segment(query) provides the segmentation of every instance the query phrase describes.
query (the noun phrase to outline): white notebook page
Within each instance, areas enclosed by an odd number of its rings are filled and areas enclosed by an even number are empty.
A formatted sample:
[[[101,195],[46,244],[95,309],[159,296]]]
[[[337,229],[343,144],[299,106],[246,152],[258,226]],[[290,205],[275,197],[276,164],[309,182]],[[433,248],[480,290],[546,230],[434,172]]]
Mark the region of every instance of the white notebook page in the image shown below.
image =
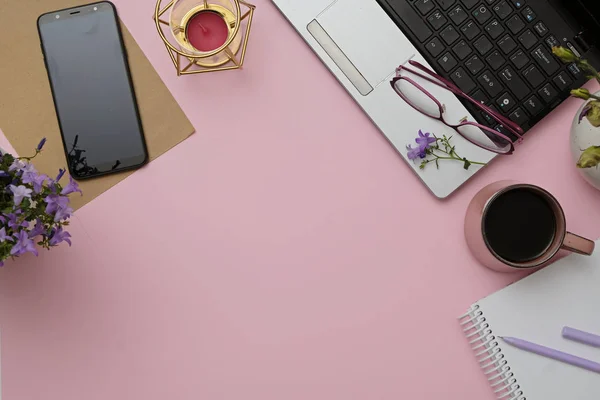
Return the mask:
[[[595,254],[591,257],[571,255],[540,271],[516,283],[477,302],[494,335],[516,337],[595,361],[600,363],[600,349],[563,339],[561,333],[563,327],[568,326],[600,335],[600,246],[597,246]],[[600,400],[600,374],[582,369],[520,350],[498,341],[502,352],[523,393],[523,397],[529,400]]]

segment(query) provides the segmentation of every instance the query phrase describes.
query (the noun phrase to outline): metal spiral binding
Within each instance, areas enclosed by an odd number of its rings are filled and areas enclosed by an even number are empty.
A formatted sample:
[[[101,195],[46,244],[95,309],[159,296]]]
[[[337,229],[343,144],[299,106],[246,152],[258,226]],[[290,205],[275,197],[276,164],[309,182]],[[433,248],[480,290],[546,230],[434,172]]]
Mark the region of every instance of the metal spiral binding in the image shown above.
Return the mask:
[[[475,351],[475,355],[494,392],[499,400],[527,400],[505,359],[496,337],[493,332],[483,313],[480,309],[479,305],[473,305],[470,310],[459,318],[461,326],[473,350]]]

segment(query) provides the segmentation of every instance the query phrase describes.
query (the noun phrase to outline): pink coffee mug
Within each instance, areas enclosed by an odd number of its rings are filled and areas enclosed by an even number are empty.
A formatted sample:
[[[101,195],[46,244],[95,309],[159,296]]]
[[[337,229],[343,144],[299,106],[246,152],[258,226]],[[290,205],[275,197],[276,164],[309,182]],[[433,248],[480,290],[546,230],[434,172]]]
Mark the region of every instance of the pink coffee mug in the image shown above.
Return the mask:
[[[585,255],[592,255],[596,243],[590,240],[571,233],[566,230],[566,221],[564,211],[555,197],[545,190],[537,186],[510,181],[499,181],[485,187],[475,195],[468,207],[464,227],[466,240],[469,248],[477,260],[486,267],[503,272],[540,268],[547,263],[562,249]],[[554,214],[555,224],[555,231],[552,241],[543,253],[534,259],[521,262],[510,261],[499,255],[490,245],[486,236],[484,225],[490,206],[503,194],[516,189],[524,189],[532,192],[544,199]]]

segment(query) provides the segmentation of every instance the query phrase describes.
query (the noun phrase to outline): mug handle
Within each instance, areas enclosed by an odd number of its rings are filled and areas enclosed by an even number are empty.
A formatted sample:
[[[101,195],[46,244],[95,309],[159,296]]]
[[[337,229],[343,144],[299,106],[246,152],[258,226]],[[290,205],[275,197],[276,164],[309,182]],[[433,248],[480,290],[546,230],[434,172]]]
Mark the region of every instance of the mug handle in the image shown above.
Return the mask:
[[[584,255],[590,255],[593,253],[595,246],[595,242],[569,232],[567,232],[564,239],[562,246],[563,249],[576,253]]]

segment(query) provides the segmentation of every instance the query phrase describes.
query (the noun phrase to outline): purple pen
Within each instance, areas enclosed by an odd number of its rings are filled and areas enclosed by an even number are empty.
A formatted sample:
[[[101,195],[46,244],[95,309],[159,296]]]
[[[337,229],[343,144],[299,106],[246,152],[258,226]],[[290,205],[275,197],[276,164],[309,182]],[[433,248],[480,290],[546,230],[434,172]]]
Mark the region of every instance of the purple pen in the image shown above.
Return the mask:
[[[505,342],[510,345],[520,349],[568,364],[588,370],[593,372],[600,373],[600,363],[589,360],[556,350],[520,339],[511,337],[499,337]]]
[[[591,346],[600,348],[600,336],[590,333],[579,330],[569,327],[564,327],[562,331],[562,336],[566,339],[575,341]]]

